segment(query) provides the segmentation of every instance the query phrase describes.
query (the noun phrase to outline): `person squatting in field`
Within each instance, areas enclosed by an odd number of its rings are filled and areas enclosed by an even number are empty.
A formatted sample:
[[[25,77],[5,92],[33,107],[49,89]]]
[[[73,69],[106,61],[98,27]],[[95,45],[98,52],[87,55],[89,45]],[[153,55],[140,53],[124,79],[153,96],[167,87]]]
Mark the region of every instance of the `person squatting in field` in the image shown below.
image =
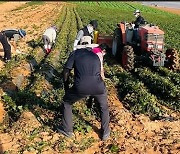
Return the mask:
[[[10,60],[11,60],[11,44],[9,44],[9,41],[13,41],[12,44],[14,48],[17,53],[20,51],[18,50],[17,49],[17,41],[25,37],[26,36],[26,32],[24,30],[20,29],[21,30],[11,29],[7,29],[0,32],[0,41],[3,47],[4,53],[4,61],[7,62]]]
[[[52,48],[52,47],[55,43],[55,41],[57,34],[57,27],[56,26],[52,26],[48,28],[44,31],[42,38],[44,46],[44,49],[47,55],[48,54],[51,52]]]
[[[78,31],[76,38],[74,42],[74,44],[73,49],[76,50],[76,46],[80,44],[91,44],[93,42],[94,38],[94,30],[96,30],[98,25],[97,20],[94,20],[90,21],[88,25],[83,27],[83,28]]]
[[[105,140],[109,138],[110,134],[109,121],[110,121],[108,104],[107,101],[107,92],[105,84],[101,76],[101,63],[99,58],[98,55],[93,52],[92,53],[92,48],[82,48],[73,51],[68,58],[67,62],[65,64],[63,72],[64,76],[64,80],[65,94],[63,98],[63,110],[62,123],[62,127],[59,128],[58,131],[68,137],[72,137],[73,135],[73,131],[72,110],[72,105],[77,101],[81,99],[86,97],[91,96],[96,99],[96,102],[100,105],[101,120],[102,140]],[[73,86],[69,89],[69,82],[68,77],[69,79],[70,72],[73,68],[74,70],[74,82]]]

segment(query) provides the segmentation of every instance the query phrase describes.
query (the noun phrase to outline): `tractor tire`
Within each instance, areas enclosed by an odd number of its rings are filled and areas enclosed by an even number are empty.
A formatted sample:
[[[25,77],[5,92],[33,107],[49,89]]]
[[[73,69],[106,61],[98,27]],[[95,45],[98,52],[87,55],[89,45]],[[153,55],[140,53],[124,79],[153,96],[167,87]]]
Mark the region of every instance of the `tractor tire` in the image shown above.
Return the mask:
[[[172,70],[177,71],[180,69],[179,62],[179,56],[177,50],[173,49],[167,49],[166,52],[166,58],[168,61],[166,67]]]
[[[113,38],[112,51],[112,55],[118,59],[120,54],[122,51],[123,44],[122,43],[122,33],[120,28],[116,28],[114,31]]]
[[[122,53],[122,59],[121,60],[122,66],[125,70],[130,71],[134,69],[134,56],[135,58],[134,52],[132,46],[128,45],[124,46]]]

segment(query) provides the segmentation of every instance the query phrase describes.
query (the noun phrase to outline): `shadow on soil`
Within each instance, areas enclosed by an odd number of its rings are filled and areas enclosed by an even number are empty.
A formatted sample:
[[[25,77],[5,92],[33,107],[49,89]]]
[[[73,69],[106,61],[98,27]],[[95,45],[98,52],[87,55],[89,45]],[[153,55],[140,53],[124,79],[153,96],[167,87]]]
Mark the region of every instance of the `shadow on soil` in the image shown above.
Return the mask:
[[[27,58],[28,61],[33,69],[33,70],[30,77],[29,78],[29,84],[22,90],[20,89],[13,83],[12,78],[8,78],[7,76],[0,76],[0,86],[4,93],[5,91],[5,95],[1,96],[4,101],[5,103],[6,101],[6,107],[8,111],[8,113],[12,123],[18,120],[19,116],[20,118],[21,111],[20,107],[23,109],[27,109],[31,111],[37,118],[38,114],[34,112],[36,107],[37,106],[43,109],[50,110],[57,112],[60,112],[59,107],[56,103],[56,105],[52,104],[47,104],[47,100],[46,103],[42,98],[37,96],[35,93],[30,90],[33,85],[36,81],[37,77],[33,74],[38,73],[41,75],[45,75],[45,79],[51,83],[53,87],[53,89],[56,89],[63,88],[63,84],[58,81],[61,81],[62,75],[52,67],[52,66],[45,62],[47,55],[46,55],[42,61],[41,61],[38,66],[36,61],[33,57],[29,56]],[[48,92],[47,91],[43,91],[43,92],[48,94]],[[54,114],[57,115],[59,114]]]

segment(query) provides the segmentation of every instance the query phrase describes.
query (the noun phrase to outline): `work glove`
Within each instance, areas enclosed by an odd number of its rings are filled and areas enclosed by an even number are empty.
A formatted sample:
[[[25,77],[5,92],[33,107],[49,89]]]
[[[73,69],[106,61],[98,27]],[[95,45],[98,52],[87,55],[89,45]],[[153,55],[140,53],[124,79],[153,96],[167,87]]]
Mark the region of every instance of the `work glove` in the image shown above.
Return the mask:
[[[135,26],[135,25],[136,24],[132,24],[133,30]]]
[[[16,49],[16,53],[20,53],[22,52],[18,49]]]
[[[78,48],[74,47],[73,50],[76,50]]]
[[[79,40],[75,40],[74,43],[73,47],[74,45],[73,50],[74,50],[78,49],[76,47],[78,44]]]

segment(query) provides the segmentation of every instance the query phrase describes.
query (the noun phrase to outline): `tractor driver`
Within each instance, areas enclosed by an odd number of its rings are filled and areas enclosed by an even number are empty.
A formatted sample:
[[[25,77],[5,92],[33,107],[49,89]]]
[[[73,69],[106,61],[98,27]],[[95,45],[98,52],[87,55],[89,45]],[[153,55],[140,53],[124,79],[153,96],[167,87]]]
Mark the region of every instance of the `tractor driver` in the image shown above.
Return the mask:
[[[76,50],[76,46],[80,44],[91,44],[94,38],[94,33],[93,35],[94,30],[96,30],[98,25],[97,20],[93,20],[91,21],[90,22],[90,23],[79,31],[74,42],[74,50]]]
[[[133,22],[134,24],[133,38],[133,42],[136,42],[137,44],[138,38],[138,29],[141,24],[145,24],[145,20],[144,19],[141,15],[141,14],[140,10],[135,10],[135,12],[133,13],[136,18],[137,19]]]
[[[135,27],[133,28],[140,28],[138,27],[142,24],[145,24],[145,20],[144,19],[141,15],[140,10],[137,10],[133,13],[136,18],[135,22],[134,20]]]

